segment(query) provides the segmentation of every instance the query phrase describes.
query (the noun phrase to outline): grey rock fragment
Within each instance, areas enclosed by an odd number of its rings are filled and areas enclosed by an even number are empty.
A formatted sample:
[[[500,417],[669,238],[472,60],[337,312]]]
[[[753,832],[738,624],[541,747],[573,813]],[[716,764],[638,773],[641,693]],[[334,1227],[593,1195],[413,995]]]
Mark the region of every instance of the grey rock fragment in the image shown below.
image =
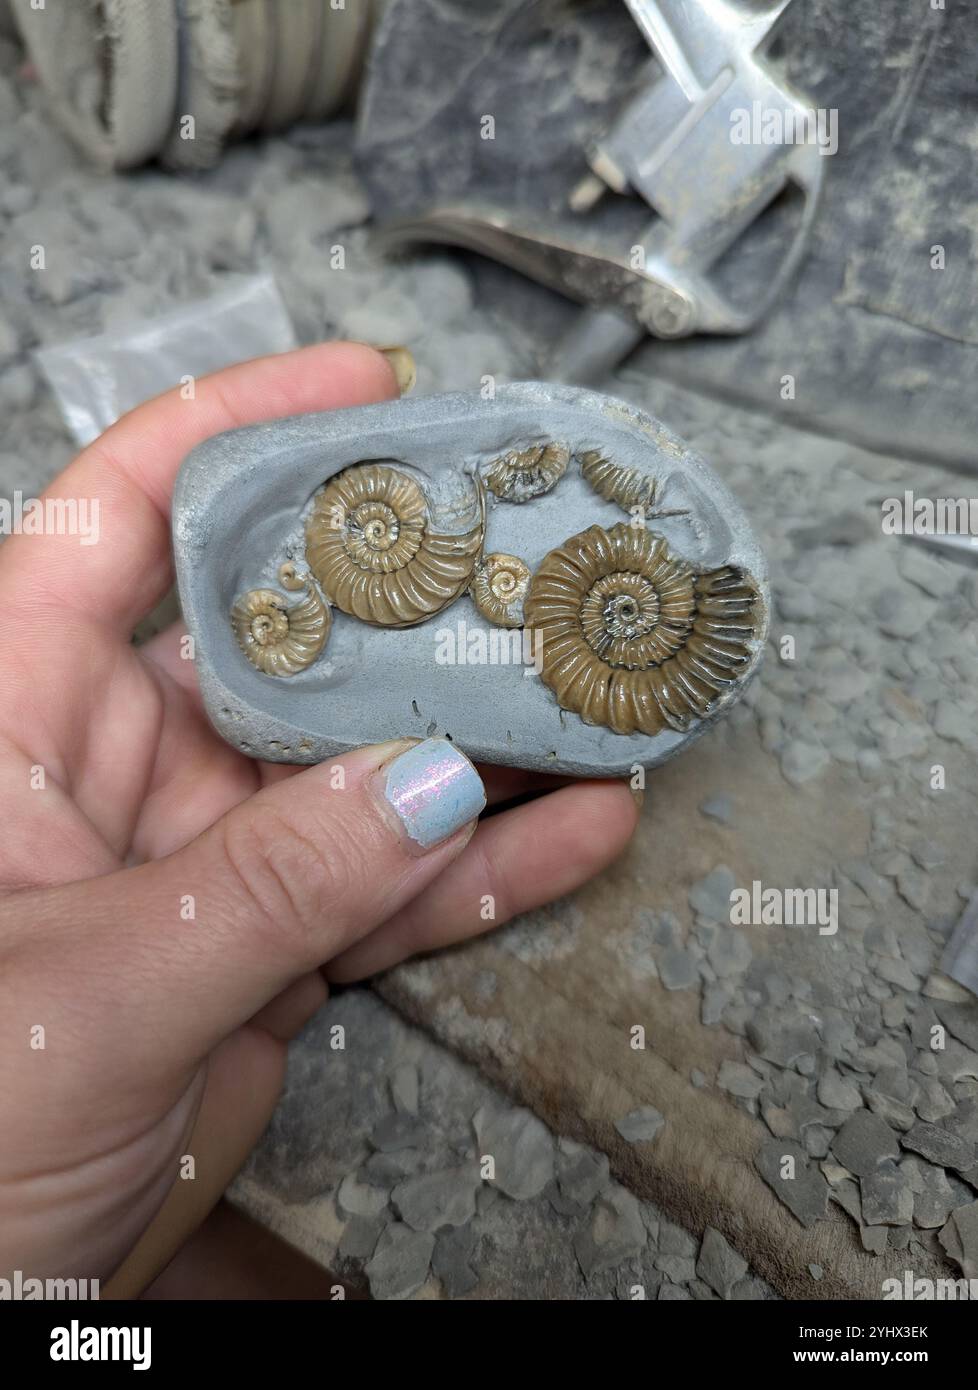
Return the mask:
[[[473,1121],[479,1144],[479,1156],[491,1155],[494,1160],[495,1169],[494,1184],[508,1196],[516,1200],[526,1200],[540,1194],[554,1175],[554,1145],[552,1135],[534,1114],[523,1108],[494,1111],[482,1106]]]
[[[352,1217],[346,1225],[337,1247],[337,1253],[340,1258],[364,1262],[372,1256],[385,1223],[379,1218]]]
[[[736,885],[736,880],[732,870],[727,866],[722,864],[717,866],[690,888],[688,895],[688,901],[694,912],[712,921],[719,923],[728,923],[730,918],[730,896]]]
[[[800,787],[820,775],[830,763],[831,759],[827,750],[821,745],[801,740],[793,740],[781,751],[780,768],[783,776],[792,786]]]
[[[471,1263],[477,1241],[476,1233],[469,1224],[441,1232],[437,1237],[431,1263],[432,1271],[441,1283],[447,1296],[451,1298],[461,1297],[475,1289],[479,1282],[479,1276]]]
[[[817,1098],[821,1104],[832,1109],[855,1110],[861,1106],[862,1100],[858,1088],[851,1082],[845,1079],[833,1068],[829,1068],[819,1080],[817,1088]]]
[[[733,991],[731,986],[719,982],[707,985],[704,989],[701,1004],[701,1021],[704,1026],[714,1026],[720,1023],[726,1009],[733,997]]]
[[[688,1290],[675,1284],[666,1282],[660,1286],[658,1297],[658,1301],[692,1301],[692,1295]]]
[[[964,1170],[970,1168],[975,1161],[975,1145],[959,1135],[933,1124],[919,1122],[903,1136],[901,1142],[905,1148],[943,1167]]]
[[[730,1094],[746,1099],[756,1099],[764,1088],[766,1080],[757,1074],[753,1069],[742,1063],[725,1059],[720,1066],[717,1081],[718,1086]]]
[[[978,1200],[953,1212],[947,1224],[940,1233],[940,1243],[949,1257],[959,1265],[964,1276],[969,1279],[978,1279]]]
[[[723,1299],[729,1300],[734,1286],[748,1274],[748,1264],[728,1243],[722,1234],[713,1227],[706,1227],[696,1267],[696,1274]]]
[[[406,1299],[419,1289],[426,1280],[436,1239],[430,1233],[416,1232],[403,1223],[395,1222],[387,1226],[381,1235],[373,1255],[364,1268],[373,1297],[379,1300]]]
[[[806,1020],[795,1018],[785,1019],[782,1013],[772,1009],[763,1009],[756,1012],[748,1022],[746,1032],[749,1041],[759,1056],[784,1068],[793,1067],[799,1058],[817,1052],[819,1039],[813,1025]]]
[[[348,1217],[377,1217],[388,1207],[389,1189],[358,1181],[356,1174],[349,1174],[342,1180],[336,1195],[337,1206],[341,1213]]]
[[[873,1088],[868,1088],[865,1093],[865,1099],[871,1111],[896,1130],[905,1132],[911,1128],[916,1121],[915,1112],[908,1106]]]
[[[816,1263],[809,1263],[808,1270],[814,1280],[819,1281],[824,1277],[824,1270],[822,1266]]]
[[[978,1052],[978,1002],[967,1004],[958,1004],[942,1001],[935,1001],[934,1008],[941,1021],[950,1033],[972,1051]]]
[[[607,1187],[610,1181],[608,1157],[604,1154],[594,1151],[562,1137],[558,1142],[558,1151],[556,1157],[556,1178],[559,1191],[567,1201],[581,1207],[588,1207],[599,1193]]]
[[[655,1268],[661,1272],[675,1284],[682,1284],[690,1282],[696,1275],[696,1261],[693,1256],[677,1254],[660,1254],[655,1259]]]
[[[667,1255],[675,1254],[691,1259],[695,1262],[699,1247],[699,1241],[689,1232],[678,1224],[667,1219],[663,1218],[660,1222],[658,1242],[660,1253]]]
[[[633,1110],[615,1122],[615,1127],[619,1134],[629,1143],[649,1143],[655,1140],[665,1123],[665,1117],[655,1108],[650,1105]]]
[[[478,1168],[473,1164],[451,1169],[413,1176],[406,1179],[393,1190],[392,1199],[395,1208],[404,1222],[414,1230],[436,1232],[445,1226],[456,1227],[464,1225],[474,1217],[476,1210],[476,1193],[481,1184]]]
[[[762,1142],[755,1158],[755,1164],[761,1175],[778,1197],[804,1226],[810,1226],[825,1216],[829,1189],[824,1177],[806,1153],[796,1144],[790,1141],[772,1139]],[[786,1164],[788,1159],[793,1160],[793,1165]]]
[[[861,1197],[858,1184],[850,1178],[832,1185],[830,1189],[830,1198],[834,1201],[860,1226],[863,1222]]]
[[[390,1085],[392,1100],[397,1111],[417,1116],[419,1099],[419,1075],[417,1067],[409,1063],[397,1067],[392,1077]]]
[[[361,1170],[366,1180],[374,1185],[390,1188],[404,1177],[418,1171],[424,1160],[424,1154],[418,1149],[407,1149],[388,1153],[378,1152],[371,1155]]]
[[[887,1228],[883,1226],[866,1226],[861,1228],[860,1233],[861,1243],[866,1251],[878,1256],[884,1255],[888,1247],[888,1235]]]
[[[706,799],[700,803],[699,808],[700,813],[708,818],[724,824],[729,824],[732,818],[733,810],[733,804],[731,798],[725,794],[719,794]]]
[[[395,1112],[381,1119],[371,1133],[370,1142],[378,1152],[387,1153],[423,1145],[429,1136],[427,1128],[418,1118],[412,1115]]]
[[[854,1113],[838,1131],[832,1145],[832,1152],[839,1162],[859,1177],[868,1177],[887,1159],[897,1159],[900,1155],[900,1143],[896,1134],[880,1117],[866,1110],[861,1110]]]
[[[863,1219],[867,1225],[883,1225],[899,1226],[911,1223],[914,1209],[914,1196],[909,1179],[895,1164],[889,1163],[870,1175],[862,1178],[860,1183]]]
[[[716,936],[707,953],[708,961],[719,977],[726,978],[743,973],[750,965],[752,958],[752,949],[746,935],[736,927],[724,927],[717,932]]]
[[[597,1199],[589,1225],[574,1238],[574,1249],[581,1269],[586,1278],[605,1269],[613,1268],[638,1254],[646,1244],[647,1232],[638,1201],[629,1191],[616,1185]]]
[[[669,991],[689,989],[697,984],[699,979],[696,957],[686,948],[679,946],[665,948],[658,960],[659,975],[662,983]]]

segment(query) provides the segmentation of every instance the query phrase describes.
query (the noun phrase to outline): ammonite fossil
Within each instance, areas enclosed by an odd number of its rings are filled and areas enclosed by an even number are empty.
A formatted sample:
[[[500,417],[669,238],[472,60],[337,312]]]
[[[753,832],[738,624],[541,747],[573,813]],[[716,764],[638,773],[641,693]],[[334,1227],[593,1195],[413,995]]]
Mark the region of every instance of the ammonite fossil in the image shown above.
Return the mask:
[[[598,495],[629,510],[637,506],[647,509],[651,508],[657,489],[656,479],[633,468],[629,469],[615,464],[599,451],[593,450],[581,454],[579,460],[582,476]]]
[[[578,713],[585,723],[605,726],[620,734],[656,734],[666,728],[682,731],[709,713],[721,694],[733,684],[751,657],[750,642],[759,624],[757,588],[749,575],[731,566],[700,575],[670,551],[665,541],[639,525],[620,523],[607,530],[593,525],[548,554],[533,576],[525,604],[525,624],[542,644],[542,677],[562,708]]]
[[[627,468],[614,463],[598,450],[583,452],[579,457],[581,474],[596,493],[606,500],[616,503],[627,511],[645,516],[657,516],[688,515],[688,511],[684,509],[665,511],[658,510],[655,505],[659,486],[655,478],[634,468]]]
[[[477,567],[471,586],[471,595],[479,611],[492,622],[505,627],[520,627],[523,623],[523,604],[530,577],[530,571],[524,562],[516,556],[500,553],[489,554]]]
[[[480,516],[476,526],[462,534],[443,534],[432,532],[428,505],[421,487],[410,476],[387,464],[360,464],[342,471],[319,492],[306,525],[306,558],[327,598],[341,610],[371,624],[404,628],[431,617],[457,598],[468,586],[481,549],[484,535],[482,492],[479,488]]]
[[[565,446],[552,442],[505,454],[490,465],[485,475],[486,484],[500,500],[520,503],[544,494],[551,490],[564,474],[571,454]]]
[[[240,647],[251,663],[266,674],[277,676],[291,676],[311,665],[324,648],[331,628],[331,616],[328,605],[323,601],[310,577],[299,577],[291,563],[286,563],[279,569],[279,579],[284,587],[293,591],[307,589],[307,596],[290,608],[287,597],[273,589],[258,589],[247,592],[237,599],[232,609],[232,624]]]

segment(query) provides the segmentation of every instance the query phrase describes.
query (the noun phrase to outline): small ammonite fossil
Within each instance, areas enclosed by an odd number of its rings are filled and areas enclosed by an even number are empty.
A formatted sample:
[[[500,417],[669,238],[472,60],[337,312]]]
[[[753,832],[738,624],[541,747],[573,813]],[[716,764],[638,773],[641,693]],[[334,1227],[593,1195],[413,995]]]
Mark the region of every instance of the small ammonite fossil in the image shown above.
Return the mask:
[[[477,566],[470,590],[473,599],[480,612],[493,623],[507,627],[520,627],[523,623],[523,604],[530,577],[530,570],[520,558],[505,553],[491,553]]]
[[[752,656],[750,643],[760,624],[758,591],[750,576],[731,565],[701,575],[670,551],[665,541],[641,525],[618,523],[607,530],[593,525],[550,552],[532,578],[524,606],[526,626],[542,644],[542,677],[562,708],[579,714],[585,723],[605,726],[617,733],[654,735],[666,728],[682,731],[709,713],[721,695],[735,683]]]
[[[376,626],[407,627],[431,617],[457,598],[468,586],[482,547],[485,521],[482,488],[478,489],[480,516],[475,526],[463,534],[440,534],[431,530],[428,504],[420,485],[402,471],[385,464],[361,464],[342,471],[318,493],[306,525],[306,558],[327,598],[343,611]]]
[[[500,500],[518,503],[524,502],[549,492],[566,472],[571,452],[565,446],[551,442],[507,453],[490,464],[485,475],[485,483]]]
[[[689,514],[687,509],[664,511],[656,509],[658,486],[656,478],[637,469],[617,465],[598,450],[583,452],[579,457],[581,474],[594,491],[604,499],[617,504],[634,515],[663,517]]]
[[[300,577],[290,562],[280,566],[279,577],[282,586],[292,591],[307,590],[306,597],[291,607],[287,598],[274,589],[258,589],[249,591],[237,599],[232,609],[232,624],[240,647],[251,663],[266,674],[283,677],[293,675],[310,666],[323,650],[332,627],[329,606],[321,598],[310,576]]]

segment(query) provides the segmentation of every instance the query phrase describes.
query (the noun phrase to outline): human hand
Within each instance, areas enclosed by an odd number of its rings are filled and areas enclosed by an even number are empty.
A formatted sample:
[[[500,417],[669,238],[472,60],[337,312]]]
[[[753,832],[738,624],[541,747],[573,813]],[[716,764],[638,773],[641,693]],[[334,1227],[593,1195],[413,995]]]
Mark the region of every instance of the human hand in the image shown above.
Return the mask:
[[[100,540],[86,547],[71,535],[14,536],[0,547],[0,604],[6,615],[0,713],[0,1135],[0,1276],[97,1278],[136,1293],[161,1269],[216,1202],[267,1124],[282,1084],[287,1042],[325,1001],[328,981],[358,980],[416,953],[459,941],[577,887],[617,856],[635,827],[636,805],[623,783],[570,784],[475,823],[483,792],[472,766],[445,742],[395,744],[369,747],[308,770],[253,762],[219,738],[204,716],[191,661],[181,660],[179,627],[135,649],[130,634],[172,584],[168,507],[175,471],[192,446],[213,434],[259,420],[390,398],[399,392],[390,362],[366,345],[330,344],[244,364],[198,382],[194,401],[172,391],[130,413],[90,446],[49,488],[44,497],[100,499]],[[490,807],[547,784],[548,778],[484,767],[480,772]],[[184,1155],[193,1155],[195,1181],[179,1181]],[[494,923],[479,914],[486,893],[495,899]]]

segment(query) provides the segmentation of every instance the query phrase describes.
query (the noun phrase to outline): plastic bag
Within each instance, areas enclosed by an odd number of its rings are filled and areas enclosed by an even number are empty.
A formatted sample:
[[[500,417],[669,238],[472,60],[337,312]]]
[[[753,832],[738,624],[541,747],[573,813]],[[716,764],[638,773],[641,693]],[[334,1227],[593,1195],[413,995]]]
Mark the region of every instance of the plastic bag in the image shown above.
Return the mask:
[[[258,356],[285,351],[297,345],[291,320],[271,274],[245,278],[219,294],[183,305],[151,322],[38,351],[37,360],[54,391],[66,423],[78,444],[87,445],[124,413],[161,392],[218,369]]]

